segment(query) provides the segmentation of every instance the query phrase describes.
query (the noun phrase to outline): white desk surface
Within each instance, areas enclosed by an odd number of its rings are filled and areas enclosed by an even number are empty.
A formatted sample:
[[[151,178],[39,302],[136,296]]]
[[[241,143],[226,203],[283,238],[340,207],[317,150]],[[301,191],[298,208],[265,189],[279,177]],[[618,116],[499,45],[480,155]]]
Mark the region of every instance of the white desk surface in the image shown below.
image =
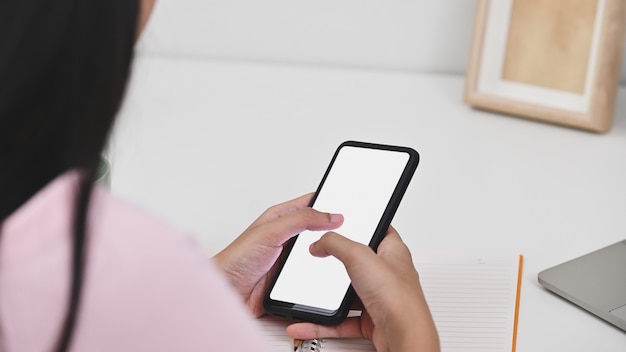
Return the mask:
[[[602,321],[542,289],[535,278],[541,270],[626,238],[626,89],[620,88],[613,130],[604,136],[475,110],[462,103],[463,80],[461,76],[202,61],[139,56],[135,72],[111,147],[113,191],[154,210],[179,227],[194,233],[209,253],[216,253],[246,228],[266,207],[315,190],[337,145],[346,139],[412,146],[422,154],[420,164],[393,223],[415,254],[421,251],[498,252],[522,253],[525,257],[517,351],[626,351],[626,333]]]

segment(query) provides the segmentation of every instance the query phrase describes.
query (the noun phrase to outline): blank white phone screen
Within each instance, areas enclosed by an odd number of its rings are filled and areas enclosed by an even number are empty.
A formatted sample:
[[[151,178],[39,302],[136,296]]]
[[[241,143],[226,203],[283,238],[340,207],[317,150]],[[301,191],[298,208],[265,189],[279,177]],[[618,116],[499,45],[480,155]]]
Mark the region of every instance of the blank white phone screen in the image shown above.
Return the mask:
[[[368,245],[377,227],[406,166],[410,156],[404,152],[344,146],[340,151],[312,207],[322,212],[337,213],[344,215],[344,224],[334,231],[350,239]],[[349,285],[350,280],[342,263],[334,257],[318,258],[309,254],[309,246],[323,235],[326,231],[304,231],[298,237],[286,262],[270,294],[270,299],[334,311],[339,308]]]

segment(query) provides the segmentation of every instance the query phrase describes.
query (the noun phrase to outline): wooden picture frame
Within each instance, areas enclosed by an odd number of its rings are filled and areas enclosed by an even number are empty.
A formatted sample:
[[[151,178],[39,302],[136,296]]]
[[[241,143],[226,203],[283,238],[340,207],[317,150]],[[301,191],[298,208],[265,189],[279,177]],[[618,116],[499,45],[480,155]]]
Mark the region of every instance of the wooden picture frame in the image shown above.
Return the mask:
[[[465,102],[474,107],[518,116],[540,121],[597,132],[606,132],[611,128],[619,79],[626,21],[626,0],[478,0],[475,19],[472,43],[466,77]]]

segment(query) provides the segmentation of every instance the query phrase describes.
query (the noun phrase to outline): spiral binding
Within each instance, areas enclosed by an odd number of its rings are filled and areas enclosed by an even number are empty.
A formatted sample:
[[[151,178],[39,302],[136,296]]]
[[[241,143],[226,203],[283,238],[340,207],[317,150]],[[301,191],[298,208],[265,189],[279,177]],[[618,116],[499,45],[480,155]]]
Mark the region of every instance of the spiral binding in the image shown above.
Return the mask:
[[[300,348],[300,352],[320,352],[322,349],[325,341],[322,339],[312,339],[310,340],[305,340],[302,344]]]

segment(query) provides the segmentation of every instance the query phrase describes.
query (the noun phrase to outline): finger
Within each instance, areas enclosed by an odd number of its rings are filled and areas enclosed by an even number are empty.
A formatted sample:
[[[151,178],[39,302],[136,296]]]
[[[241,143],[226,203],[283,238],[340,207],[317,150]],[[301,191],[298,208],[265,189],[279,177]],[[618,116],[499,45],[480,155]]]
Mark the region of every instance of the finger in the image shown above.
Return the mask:
[[[389,238],[391,241],[398,242],[403,242],[403,241],[401,237],[395,228],[391,225],[390,225],[385,235],[385,238]]]
[[[404,260],[411,259],[411,255],[408,248],[401,238],[398,232],[391,226],[390,226],[385,236],[379,245],[377,251],[378,255],[385,258],[389,255],[390,259],[397,259]]]
[[[356,260],[363,260],[374,254],[373,250],[369,247],[360,243],[351,240],[334,232],[327,232],[317,241],[311,244],[309,249],[311,254],[318,257],[323,257],[331,255],[343,262],[346,267],[350,267]]]
[[[273,206],[267,209],[252,225],[258,225],[287,215],[307,207],[311,206],[311,201],[313,197],[313,193],[309,193],[294,199]]]
[[[267,238],[273,246],[279,246],[295,235],[305,230],[319,231],[335,229],[342,225],[343,221],[343,216],[339,214],[333,214],[320,212],[311,208],[304,208],[297,211],[261,225],[258,229],[258,233],[265,233]]]
[[[289,325],[286,329],[287,335],[293,338],[303,340],[317,338],[365,338],[361,331],[360,317],[356,317],[352,318],[348,318],[338,325],[334,326],[327,326],[310,323],[296,323]]]

